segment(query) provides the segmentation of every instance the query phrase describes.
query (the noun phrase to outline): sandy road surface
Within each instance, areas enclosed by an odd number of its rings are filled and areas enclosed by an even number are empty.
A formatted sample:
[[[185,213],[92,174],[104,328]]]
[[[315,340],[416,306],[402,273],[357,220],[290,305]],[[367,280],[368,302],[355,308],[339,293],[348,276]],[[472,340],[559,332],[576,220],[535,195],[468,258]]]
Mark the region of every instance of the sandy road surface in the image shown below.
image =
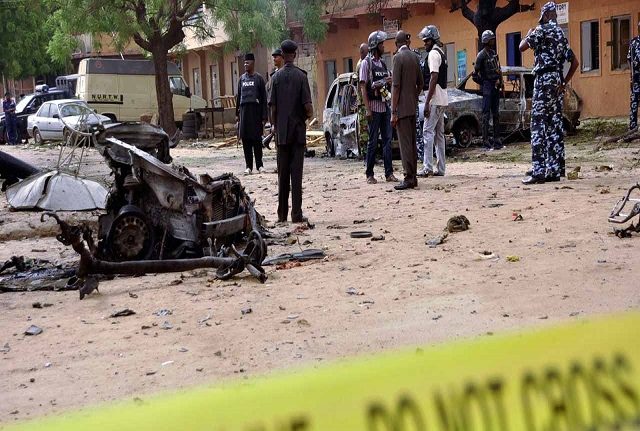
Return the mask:
[[[589,153],[587,163],[569,155],[569,169],[580,163],[583,179],[523,188],[519,181],[527,163],[508,161],[510,152],[527,153],[524,145],[484,157],[472,152],[467,161],[449,161],[447,176],[420,180],[419,189],[396,193],[389,184],[366,185],[361,162],[317,158],[305,160],[304,210],[317,227],[297,235],[301,244],[327,250],[327,259],[284,270],[268,267],[269,280],[263,285],[246,276],[222,283],[203,271],[117,279],[101,283],[100,292],[79,302],[77,292],[0,293],[0,345],[11,348],[0,355],[0,424],[119,399],[143,398],[157,392],[323,363],[328,360],[407,346],[422,345],[528,327],[640,307],[637,281],[640,237],[622,240],[612,235],[606,218],[613,204],[640,175],[638,146]],[[0,200],[0,262],[14,255],[43,258],[56,262],[73,262],[76,256],[51,236],[55,229],[41,227],[38,214],[9,212],[4,197]],[[181,147],[172,155],[196,173],[242,172],[241,150]],[[267,219],[276,220],[276,175],[266,174],[240,178]],[[451,234],[444,244],[430,249],[424,241],[441,233],[450,216],[463,214],[472,222],[470,231]],[[54,151],[10,149],[12,153],[42,165],[54,159]],[[98,156],[88,158],[87,172],[98,179],[108,173]],[[385,236],[384,242],[350,238],[349,232],[362,229]],[[300,250],[300,244],[270,247],[269,255]],[[41,335],[26,338],[22,332],[33,323],[45,329]],[[138,314],[115,319],[106,316],[127,306]],[[607,163],[615,168],[610,172],[596,172],[595,166]],[[480,258],[479,252],[491,251],[499,258],[487,260]],[[152,313],[164,308],[173,310],[170,316],[157,316]],[[266,167],[274,169],[273,152],[267,152]],[[49,308],[32,309],[35,301],[53,304]],[[294,224],[273,229],[279,232],[294,229]],[[243,316],[240,309],[251,307],[254,312]],[[363,295],[348,295],[347,289],[354,288]],[[518,262],[507,262],[507,255],[520,257]],[[523,221],[512,221],[514,212],[521,214]],[[173,329],[160,329],[166,320]]]

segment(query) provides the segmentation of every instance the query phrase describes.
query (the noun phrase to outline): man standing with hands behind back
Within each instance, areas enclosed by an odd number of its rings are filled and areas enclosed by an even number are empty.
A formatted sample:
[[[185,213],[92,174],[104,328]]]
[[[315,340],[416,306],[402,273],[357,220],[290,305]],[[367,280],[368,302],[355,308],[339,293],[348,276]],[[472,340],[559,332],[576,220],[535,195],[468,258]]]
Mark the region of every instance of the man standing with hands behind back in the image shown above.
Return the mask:
[[[291,220],[295,223],[300,223],[306,220],[302,212],[302,187],[303,167],[306,138],[306,125],[305,121],[313,116],[313,110],[309,83],[305,71],[293,65],[296,56],[297,44],[290,40],[286,40],[281,43],[285,65],[274,75],[269,104],[277,138],[278,178],[278,222],[286,222],[289,210],[288,199],[291,191]]]
[[[418,101],[418,97],[423,88],[424,83],[417,56],[410,49],[410,35],[400,29],[396,36],[395,43],[398,50],[394,57],[392,79],[393,84],[392,97],[392,110],[391,123],[397,130],[404,173],[404,180],[394,187],[398,191],[417,187],[416,108]]]

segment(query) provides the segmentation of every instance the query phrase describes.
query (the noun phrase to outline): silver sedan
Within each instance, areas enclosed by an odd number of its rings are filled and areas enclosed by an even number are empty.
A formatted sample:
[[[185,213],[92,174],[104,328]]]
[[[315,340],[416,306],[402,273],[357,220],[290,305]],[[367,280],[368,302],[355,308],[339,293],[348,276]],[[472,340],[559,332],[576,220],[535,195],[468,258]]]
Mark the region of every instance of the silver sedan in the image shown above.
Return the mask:
[[[62,99],[44,103],[35,114],[29,116],[27,120],[27,131],[29,135],[34,138],[36,144],[40,144],[47,140],[64,141],[66,142],[73,129],[85,132],[93,130],[100,125],[111,123],[109,118],[94,111],[83,101],[75,99]]]

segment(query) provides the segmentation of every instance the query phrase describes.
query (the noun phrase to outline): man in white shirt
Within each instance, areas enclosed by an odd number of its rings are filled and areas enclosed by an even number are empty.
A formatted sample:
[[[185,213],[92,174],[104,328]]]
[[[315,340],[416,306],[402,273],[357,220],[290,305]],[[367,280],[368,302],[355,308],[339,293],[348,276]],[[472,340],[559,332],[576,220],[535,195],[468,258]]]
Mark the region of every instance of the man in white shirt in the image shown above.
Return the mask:
[[[439,30],[434,25],[428,25],[418,34],[424,43],[428,56],[424,64],[425,90],[427,94],[424,110],[424,125],[423,130],[424,150],[423,169],[418,172],[418,176],[429,176],[433,175],[444,176],[445,172],[445,147],[444,124],[444,114],[445,108],[448,104],[447,85],[447,72],[448,66],[446,55],[441,47]],[[436,149],[437,165],[437,172],[433,168],[433,152],[434,144]]]

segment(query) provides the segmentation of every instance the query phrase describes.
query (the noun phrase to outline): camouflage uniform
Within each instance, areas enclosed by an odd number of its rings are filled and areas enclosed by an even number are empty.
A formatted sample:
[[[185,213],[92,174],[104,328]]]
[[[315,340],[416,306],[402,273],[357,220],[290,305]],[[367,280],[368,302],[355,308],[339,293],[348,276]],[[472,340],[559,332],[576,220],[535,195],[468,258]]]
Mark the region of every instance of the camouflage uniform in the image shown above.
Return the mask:
[[[627,58],[631,63],[631,84],[630,107],[630,118],[629,129],[633,130],[638,128],[638,108],[640,100],[640,36],[637,36],[630,41],[629,51]]]
[[[422,124],[419,120],[420,116],[419,108],[419,102],[416,108],[416,143],[418,160],[423,160],[424,156],[423,128]],[[423,70],[424,63],[427,59],[422,59],[420,52],[416,50],[412,50],[417,56],[419,60],[420,69]]]
[[[562,110],[563,106],[563,96],[557,93],[558,86],[563,82],[563,64],[573,61],[574,55],[562,30],[554,21],[538,25],[532,33],[526,39],[535,56],[535,65],[533,71],[535,75],[531,117],[532,176],[539,178],[557,178],[565,175],[565,152]]]
[[[360,157],[364,158],[365,157],[369,139],[368,126],[368,121],[366,115],[366,108],[363,101],[360,87],[359,82],[359,78],[356,78],[356,82],[358,105],[358,116],[359,126],[358,143],[359,153]],[[363,61],[362,59],[358,61],[356,68],[356,77],[359,77],[361,65]]]

